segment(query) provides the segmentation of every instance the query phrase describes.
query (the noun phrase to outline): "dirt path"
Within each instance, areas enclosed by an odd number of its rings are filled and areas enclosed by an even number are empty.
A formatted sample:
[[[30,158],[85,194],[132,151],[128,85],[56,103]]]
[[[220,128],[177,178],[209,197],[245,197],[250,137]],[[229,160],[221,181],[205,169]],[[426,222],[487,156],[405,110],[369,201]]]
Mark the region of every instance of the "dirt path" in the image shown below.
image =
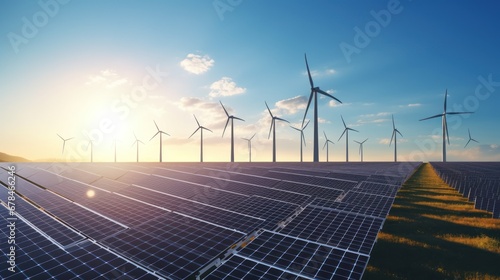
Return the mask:
[[[500,279],[500,219],[491,219],[491,214],[474,209],[473,203],[469,202],[440,179],[430,164],[426,163],[408,180],[399,192],[393,206],[371,255],[371,258],[363,278],[367,280],[376,279]]]

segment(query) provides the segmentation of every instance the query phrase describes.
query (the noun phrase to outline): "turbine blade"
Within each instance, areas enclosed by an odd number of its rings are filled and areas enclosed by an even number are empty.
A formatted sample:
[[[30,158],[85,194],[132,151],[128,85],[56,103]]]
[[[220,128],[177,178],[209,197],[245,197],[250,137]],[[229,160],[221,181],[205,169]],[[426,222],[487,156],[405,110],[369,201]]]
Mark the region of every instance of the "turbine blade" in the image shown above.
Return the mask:
[[[151,137],[152,138],[148,141],[150,141],[160,133],[160,131],[159,131],[155,134],[153,135],[155,136]]]
[[[220,103],[225,112],[228,117],[229,117],[229,115],[227,111],[223,105],[221,101],[220,102]]]
[[[355,142],[359,144],[360,144],[362,143],[355,140],[352,140]]]
[[[475,112],[447,112],[446,114],[452,115],[463,114],[470,114]]]
[[[445,92],[444,107],[444,111],[446,114],[447,108],[447,88]]]
[[[418,120],[421,121],[426,120],[439,117],[441,117],[445,114],[439,114],[437,115],[436,115],[422,119]]]
[[[301,130],[301,138],[302,136],[304,146],[306,146],[306,142],[305,137],[303,132]]]
[[[270,138],[271,133],[273,126],[275,122],[275,120],[273,117],[271,124],[269,132],[268,139]]]
[[[66,139],[63,141],[68,141],[74,138],[75,137],[71,137]]]
[[[324,133],[325,139],[328,140],[327,136],[326,135],[325,131],[323,131]]]
[[[478,143],[480,143],[476,140],[471,138],[470,140],[475,142]]]
[[[187,138],[189,139],[201,128],[203,127],[199,127]]]
[[[470,143],[471,139],[469,139],[469,140],[464,147],[465,149],[469,143]]]
[[[325,141],[325,143],[323,147],[323,151],[325,147],[326,147],[328,143],[328,141]]]
[[[222,136],[223,138],[226,129],[230,120],[229,116],[228,118],[224,128]]]
[[[399,136],[400,134],[403,138],[404,137],[397,128],[396,130],[395,128],[395,132],[399,133]]]
[[[301,132],[301,130],[292,126],[289,126],[293,129]]]
[[[159,131],[160,133],[170,136],[168,133],[161,131]]]
[[[156,122],[153,120],[156,127],[159,132],[160,130]]]
[[[361,144],[365,143],[368,139],[368,138],[363,141],[362,142]]]
[[[57,137],[58,135],[60,139],[64,141],[66,140],[63,138],[63,137],[56,133],[57,135]]]
[[[337,102],[342,103],[341,101],[328,93],[318,88],[317,91],[318,92],[322,94],[332,98],[337,101]]]
[[[283,121],[289,123],[289,121],[278,117],[274,117],[275,120],[278,120]]]
[[[395,136],[396,131],[394,129],[393,131],[390,142],[389,146],[391,146],[393,140]]]
[[[397,129],[395,127],[394,118],[392,114],[392,118],[393,130]]]
[[[200,126],[200,124],[195,115],[193,113],[193,115],[198,126],[199,128]]]
[[[304,124],[304,123],[308,110],[309,107],[311,103],[313,96],[313,95],[314,94],[312,90],[309,98],[308,103],[309,104],[307,104],[304,116],[302,123],[303,126]]]
[[[309,68],[306,53],[305,55],[305,61],[308,74],[310,84],[311,88],[314,88],[314,86],[312,78],[310,73],[310,69]]]
[[[444,115],[444,125],[446,129],[446,137],[448,142],[448,146],[450,144],[449,137],[449,135],[447,123],[446,115]]]
[[[209,131],[213,133],[213,131],[205,127],[201,127],[201,129],[204,129]]]
[[[268,106],[267,102],[265,100],[265,104],[269,113],[271,116],[272,117],[274,117],[269,107]]]
[[[310,120],[309,119],[305,126],[303,126],[301,130],[304,130],[307,126],[309,124]]]
[[[338,141],[340,141],[340,140],[347,130],[347,129],[348,128],[344,129],[343,133],[340,135],[342,136],[340,136]]]
[[[245,120],[238,117],[236,117],[232,116],[233,119],[242,120],[240,121],[245,121]]]
[[[346,127],[348,128],[345,129],[357,132],[358,132],[360,131],[350,128]]]
[[[347,127],[344,120],[342,114],[341,117],[344,127],[347,129]]]
[[[254,137],[256,134],[255,132],[253,136],[249,138],[249,141],[251,141]]]
[[[470,129],[468,129],[469,139],[471,139]]]

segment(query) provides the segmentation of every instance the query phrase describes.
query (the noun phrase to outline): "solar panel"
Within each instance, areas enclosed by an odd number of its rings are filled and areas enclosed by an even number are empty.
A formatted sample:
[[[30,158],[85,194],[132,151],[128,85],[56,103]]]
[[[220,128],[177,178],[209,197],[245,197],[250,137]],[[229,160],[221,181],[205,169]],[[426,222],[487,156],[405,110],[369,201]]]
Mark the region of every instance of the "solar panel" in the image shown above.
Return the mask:
[[[243,237],[243,234],[173,213],[167,213],[150,222],[144,223],[136,229],[130,229],[105,239],[103,243],[114,248],[119,252],[163,275],[172,277],[176,279],[185,279],[215,258],[224,250]]]
[[[67,180],[62,177],[56,174],[40,169],[39,171],[27,177],[22,174],[23,173],[19,173],[21,176],[26,178],[30,181],[38,185],[40,185],[46,188],[48,188],[52,186],[60,183]]]
[[[16,212],[21,216],[28,221],[42,232],[50,237],[57,242],[62,246],[67,246],[76,242],[80,241],[84,239],[84,237],[41,210],[35,207],[31,204],[19,198],[20,199],[16,199]]]
[[[380,195],[391,197],[395,197],[399,189],[399,186],[389,185],[377,183],[369,182],[361,182],[360,184],[355,190],[359,192],[363,192]]]
[[[83,164],[79,164],[76,168],[92,173],[97,174],[105,178],[111,179],[115,180],[126,173],[127,172],[126,170],[114,167],[114,165],[107,163],[91,163],[93,164],[85,163],[81,163]]]
[[[235,255],[266,265],[274,267],[280,270],[287,272],[289,276],[298,275],[312,279],[361,279],[362,274],[369,258],[367,255],[359,254],[331,247],[331,246],[299,239],[274,232],[265,231]],[[220,268],[215,270],[211,275],[216,275],[219,271],[224,269],[224,265]]]
[[[0,278],[5,279],[84,279],[92,279],[105,278],[109,279],[123,277],[130,277],[133,279],[159,279],[146,271],[92,243],[83,243],[75,245],[69,250],[65,250],[52,243],[42,235],[22,221],[19,218],[16,222],[16,257],[15,272],[8,271],[8,265],[3,265],[0,271]],[[0,212],[2,216],[1,220],[6,224],[8,212],[3,206]],[[0,227],[3,236],[8,236],[9,232],[7,227]],[[8,259],[6,254],[1,254],[0,259],[2,263],[6,264]]]
[[[104,177],[98,180],[91,183],[91,185],[107,190],[111,192],[121,191],[122,190],[129,187],[131,185],[124,183],[120,182]]]
[[[363,192],[350,191],[342,198],[342,202],[361,206],[379,211],[385,217],[389,212],[391,208],[394,201],[394,197],[380,196],[382,195],[371,194]]]
[[[125,229],[124,227],[117,223],[111,221],[97,214],[87,210],[73,203],[62,205],[49,210],[49,212],[82,233],[96,240],[99,240]]]
[[[377,218],[342,212],[335,210],[312,207],[307,207],[284,228],[280,232],[280,233],[326,244],[335,247],[365,254],[369,254],[375,242],[378,232],[381,228],[382,224],[382,220]]]
[[[379,209],[371,207],[367,207],[357,204],[352,204],[344,202],[338,201],[334,201],[318,198],[311,202],[310,206],[315,206],[323,208],[332,209],[350,213],[359,214],[385,219],[387,215],[386,211]]]
[[[246,214],[252,216],[262,218],[266,220],[262,227],[266,229],[274,229],[278,224],[280,222],[285,220],[293,214],[295,213],[299,206],[295,204],[272,200],[267,198],[255,196],[251,196],[236,207],[235,211]]]
[[[284,190],[300,193],[311,196],[316,197],[320,197],[331,200],[336,200],[339,196],[343,194],[343,190],[328,188],[329,187],[317,186],[307,185],[299,183],[289,182],[280,182],[274,186],[274,188]]]

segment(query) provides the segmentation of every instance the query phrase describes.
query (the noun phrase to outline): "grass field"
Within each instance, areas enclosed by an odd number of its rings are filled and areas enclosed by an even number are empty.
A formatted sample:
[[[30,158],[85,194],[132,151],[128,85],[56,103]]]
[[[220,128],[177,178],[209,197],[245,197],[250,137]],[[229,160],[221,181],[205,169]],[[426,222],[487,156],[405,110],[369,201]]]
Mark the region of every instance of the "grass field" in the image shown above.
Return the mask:
[[[393,206],[371,255],[370,261],[363,277],[364,280],[381,279],[500,279],[500,219],[491,219],[491,213],[474,209],[474,205],[441,180],[435,172],[430,164],[425,163],[417,171],[403,186],[397,196]]]

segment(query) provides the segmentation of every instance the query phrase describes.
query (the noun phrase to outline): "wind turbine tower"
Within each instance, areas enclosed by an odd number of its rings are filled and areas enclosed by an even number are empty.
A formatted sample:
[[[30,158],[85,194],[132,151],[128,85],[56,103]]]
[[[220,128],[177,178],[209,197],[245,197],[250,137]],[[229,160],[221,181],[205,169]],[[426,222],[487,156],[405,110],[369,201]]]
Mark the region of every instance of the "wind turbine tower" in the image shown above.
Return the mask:
[[[267,108],[269,113],[272,118],[269,134],[268,138],[268,140],[271,134],[271,130],[273,133],[273,148],[272,161],[275,162],[276,162],[276,135],[275,131],[276,125],[276,120],[283,121],[288,123],[290,122],[286,120],[275,116],[272,113],[267,104],[267,102],[265,102]]]
[[[141,140],[138,139],[135,133],[134,134],[135,140],[133,144],[132,143],[132,147],[135,143],[136,145],[136,162],[139,162],[139,143],[144,144]]]
[[[256,135],[255,133],[252,137],[248,138],[242,138],[242,139],[247,141],[248,142],[249,156],[249,162],[251,162],[251,149],[252,151],[251,141],[254,137]]]
[[[311,92],[302,123],[303,125],[310,105],[313,98],[314,98],[314,124],[313,157],[313,162],[319,162],[319,146],[318,141],[319,143],[318,128],[318,93],[322,94],[335,100],[340,103],[343,103],[339,100],[326,92],[322,90],[318,87],[315,87],[312,78],[308,64],[306,53],[305,55],[305,61],[311,88]]]
[[[233,115],[229,115],[227,111],[223,105],[221,101],[220,102],[220,103],[227,117],[227,121],[225,126],[224,129],[222,136],[223,138],[226,129],[228,125],[230,120],[231,120],[231,153],[230,158],[231,162],[234,162],[234,120],[235,119],[239,120],[244,121],[243,119],[236,117]]]
[[[326,146],[327,151],[326,149],[326,161],[329,162],[329,143],[335,144],[333,143],[335,142],[333,142],[327,138],[326,134],[323,130],[325,138],[325,143],[323,147],[324,150],[325,146]]]
[[[369,139],[367,138],[368,139],[363,140],[365,141],[359,142],[355,140],[353,141],[359,144],[360,146],[359,150],[360,156],[360,161],[363,162],[363,144]]]
[[[447,115],[448,115],[470,114],[474,112],[448,112],[447,109],[447,90],[445,91],[444,102],[444,109],[443,113],[422,119],[420,119],[420,121],[441,117],[442,119],[442,144],[443,152],[442,156],[443,162],[446,162],[446,139],[448,142],[448,144],[450,144],[449,137],[449,135],[447,123],[447,118],[446,120]]]
[[[154,120],[155,127],[156,125],[157,130],[156,134],[155,134],[151,137],[150,141],[155,137],[158,135],[160,136],[160,147],[159,162],[162,162],[162,143],[163,145],[162,138],[162,134],[164,134],[168,136],[170,136],[169,134],[165,132],[160,130],[156,122]]]
[[[193,115],[195,119],[198,126],[198,127],[188,138],[188,139],[192,137],[199,129],[200,131],[201,136],[200,149],[200,162],[203,162],[203,130],[207,130],[213,133],[213,131],[205,127],[201,126],[197,119],[195,115]]]
[[[303,150],[302,152],[303,145],[306,146],[305,135],[304,137],[304,132],[303,132],[309,123],[310,121],[308,120],[306,124],[300,129],[290,126],[292,128],[300,132],[301,133],[300,150],[300,162],[303,162]]]
[[[395,147],[394,148],[394,162],[397,162],[397,134],[399,134],[402,138],[403,136],[400,132],[395,126],[393,114],[392,116],[393,132],[391,138],[389,146],[390,146],[394,138]]]
[[[345,133],[346,135],[346,162],[350,161],[349,160],[348,145],[348,134],[349,130],[357,132],[360,132],[356,130],[348,127],[347,127],[344,120],[342,116],[341,116],[343,124],[345,128],[343,132],[339,138],[339,142],[340,140]]]

